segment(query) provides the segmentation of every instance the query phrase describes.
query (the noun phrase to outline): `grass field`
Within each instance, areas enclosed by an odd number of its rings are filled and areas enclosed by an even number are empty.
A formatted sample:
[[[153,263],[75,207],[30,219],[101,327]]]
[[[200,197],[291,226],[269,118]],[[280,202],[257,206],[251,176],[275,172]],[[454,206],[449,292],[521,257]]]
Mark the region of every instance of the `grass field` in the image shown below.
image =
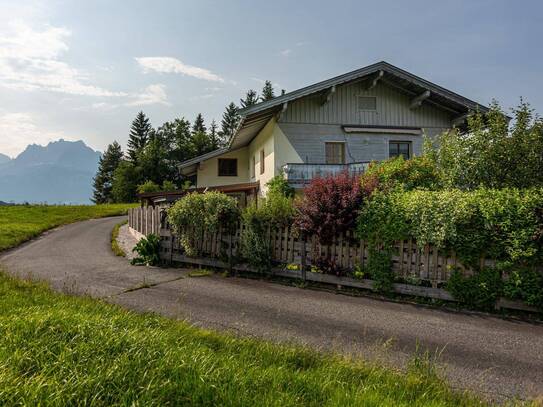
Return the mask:
[[[453,392],[433,374],[432,365],[421,359],[414,363],[406,375],[379,367],[295,347],[277,345],[253,339],[243,339],[191,327],[185,323],[151,315],[140,315],[88,298],[71,297],[53,292],[43,286],[14,279],[0,272],[0,405],[20,405],[155,406],[172,405],[209,406],[414,406],[460,406],[484,405],[470,396]]]
[[[136,205],[133,204],[113,204],[109,205],[53,206],[40,205],[0,206],[0,251],[19,245],[19,244],[36,236],[47,230],[61,225],[83,220],[102,217],[126,214],[128,208]]]

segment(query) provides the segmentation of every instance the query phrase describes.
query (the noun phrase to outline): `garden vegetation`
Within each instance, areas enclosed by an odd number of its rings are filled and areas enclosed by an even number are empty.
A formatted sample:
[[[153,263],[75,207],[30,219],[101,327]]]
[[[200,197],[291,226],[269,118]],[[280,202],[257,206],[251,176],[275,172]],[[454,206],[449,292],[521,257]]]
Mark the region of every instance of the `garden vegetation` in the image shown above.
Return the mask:
[[[247,262],[259,271],[269,271],[271,267],[270,229],[292,226],[303,239],[316,238],[317,243],[327,248],[341,234],[363,239],[368,243],[369,257],[364,270],[342,270],[335,264],[328,251],[313,264],[318,272],[372,279],[376,289],[389,293],[397,279],[391,268],[396,241],[413,239],[420,251],[427,245],[432,245],[444,254],[453,253],[470,272],[463,274],[459,268],[450,270],[451,277],[445,288],[465,306],[491,310],[500,297],[521,301],[543,310],[543,122],[534,116],[528,105],[522,102],[514,112],[515,120],[513,126],[495,102],[487,114],[473,113],[464,131],[452,130],[440,136],[435,144],[425,140],[424,155],[407,160],[400,157],[372,164],[360,178],[354,178],[345,172],[335,176],[314,179],[296,199],[282,176],[275,177],[269,184],[267,198],[249,206],[238,216],[234,203],[218,193],[188,196],[175,205],[170,214],[171,221],[189,252],[193,244],[189,239],[198,239],[205,230],[215,230],[221,222],[217,204],[224,201],[229,225],[236,225],[241,218],[242,229],[241,242],[242,254]],[[182,235],[185,227],[196,228],[199,233]],[[208,202],[218,202],[208,210],[202,210]]]

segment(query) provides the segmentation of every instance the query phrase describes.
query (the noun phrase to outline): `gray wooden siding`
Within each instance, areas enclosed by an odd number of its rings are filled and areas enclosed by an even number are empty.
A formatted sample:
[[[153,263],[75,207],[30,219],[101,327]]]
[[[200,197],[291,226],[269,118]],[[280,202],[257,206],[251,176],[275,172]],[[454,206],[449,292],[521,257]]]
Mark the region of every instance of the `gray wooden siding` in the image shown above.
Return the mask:
[[[304,162],[325,163],[325,141],[342,141],[346,143],[346,162],[355,162],[388,159],[388,141],[411,141],[413,154],[418,155],[422,153],[423,136],[374,133],[357,134],[344,132],[340,125],[406,126],[422,128],[424,133],[432,138],[451,127],[451,114],[445,110],[424,103],[419,108],[409,109],[411,97],[388,85],[381,83],[371,90],[367,91],[363,88],[364,83],[359,82],[338,87],[330,102],[322,106],[320,96],[303,98],[289,104],[278,124]],[[358,109],[357,96],[377,96],[377,111],[362,111]]]
[[[415,135],[360,134],[350,133],[348,134],[343,131],[340,125],[328,125],[281,123],[279,126],[291,143],[304,162],[309,163],[325,163],[325,142],[333,141],[340,142],[345,142],[345,158],[347,163],[364,161],[381,160],[387,159],[389,151],[388,146],[389,141],[410,141],[412,144],[412,151],[415,155],[419,155],[422,151],[423,137]]]
[[[289,103],[287,110],[279,122],[286,123],[342,124],[357,124],[391,126],[403,126],[448,128],[451,124],[451,114],[435,106],[423,102],[422,106],[416,109],[409,109],[411,97],[388,85],[380,83],[372,90],[367,91],[363,89],[364,82],[360,82],[337,87],[336,94],[333,94],[329,103],[321,105],[321,96],[306,97]],[[362,111],[357,108],[357,96],[377,96],[377,111]]]

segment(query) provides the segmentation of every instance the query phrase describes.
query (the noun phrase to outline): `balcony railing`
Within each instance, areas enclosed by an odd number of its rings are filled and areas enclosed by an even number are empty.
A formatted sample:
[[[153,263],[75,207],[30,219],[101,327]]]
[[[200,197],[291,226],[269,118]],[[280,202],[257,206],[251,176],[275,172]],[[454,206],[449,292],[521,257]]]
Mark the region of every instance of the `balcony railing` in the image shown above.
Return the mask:
[[[303,186],[308,183],[313,179],[319,177],[326,177],[332,175],[336,175],[346,170],[350,175],[355,176],[361,175],[368,167],[370,163],[368,162],[355,162],[357,163],[341,164],[318,164],[296,163],[290,163],[286,164],[282,167],[285,177],[289,183],[294,186]]]

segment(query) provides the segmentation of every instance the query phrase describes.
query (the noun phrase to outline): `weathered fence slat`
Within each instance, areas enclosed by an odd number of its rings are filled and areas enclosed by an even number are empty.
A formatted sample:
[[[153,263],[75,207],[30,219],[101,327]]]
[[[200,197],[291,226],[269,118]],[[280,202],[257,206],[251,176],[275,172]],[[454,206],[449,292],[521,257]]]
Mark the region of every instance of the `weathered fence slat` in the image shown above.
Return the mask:
[[[297,264],[302,277],[324,256],[328,256],[341,268],[351,270],[357,266],[366,267],[370,250],[366,241],[357,239],[352,231],[338,235],[330,245],[321,245],[316,236],[306,237],[296,237],[290,225],[281,229],[270,228],[266,234],[273,263],[288,263]],[[471,275],[475,272],[461,264],[454,251],[447,253],[440,252],[437,247],[429,245],[419,247],[412,238],[394,243],[392,270],[399,278],[415,278],[426,281],[435,289],[448,281],[453,270],[457,269],[466,275]],[[162,222],[164,208],[141,207],[128,209],[128,226],[143,235],[156,234],[162,237],[161,254],[167,261],[183,253],[178,240],[172,234],[166,221]],[[243,225],[239,225],[234,233],[228,233],[221,229],[212,233],[203,233],[196,241],[197,248],[208,257],[218,259],[225,255],[231,259],[240,253],[240,244]],[[488,266],[493,264],[492,260],[481,257],[480,266]]]

